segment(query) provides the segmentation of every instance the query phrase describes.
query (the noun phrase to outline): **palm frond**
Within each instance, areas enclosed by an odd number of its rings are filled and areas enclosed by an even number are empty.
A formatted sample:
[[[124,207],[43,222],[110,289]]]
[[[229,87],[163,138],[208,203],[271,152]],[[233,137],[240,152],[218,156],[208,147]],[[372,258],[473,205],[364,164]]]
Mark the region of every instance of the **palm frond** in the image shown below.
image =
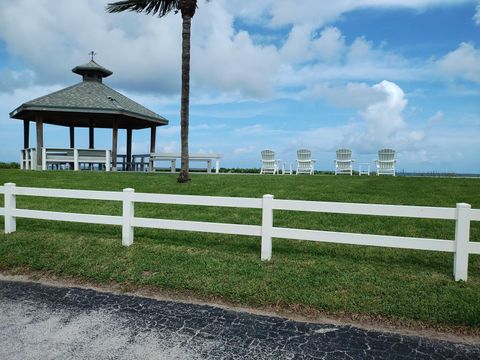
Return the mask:
[[[157,15],[161,17],[165,16],[173,10],[176,12],[179,0],[123,0],[118,2],[109,3],[106,7],[106,11],[110,13],[117,13],[127,11],[144,12],[147,14]]]

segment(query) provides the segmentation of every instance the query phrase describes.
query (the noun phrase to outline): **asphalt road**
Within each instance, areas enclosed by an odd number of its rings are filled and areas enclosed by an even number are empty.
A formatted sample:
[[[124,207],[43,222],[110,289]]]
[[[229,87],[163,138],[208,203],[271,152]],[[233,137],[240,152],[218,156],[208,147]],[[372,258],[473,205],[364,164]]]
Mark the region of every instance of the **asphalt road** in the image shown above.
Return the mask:
[[[476,359],[480,359],[480,348],[476,346],[367,330],[346,326],[298,322],[281,318],[264,316],[232,311],[210,306],[156,300],[132,296],[104,293],[86,289],[55,287],[26,282],[0,281],[0,359],[206,359]]]

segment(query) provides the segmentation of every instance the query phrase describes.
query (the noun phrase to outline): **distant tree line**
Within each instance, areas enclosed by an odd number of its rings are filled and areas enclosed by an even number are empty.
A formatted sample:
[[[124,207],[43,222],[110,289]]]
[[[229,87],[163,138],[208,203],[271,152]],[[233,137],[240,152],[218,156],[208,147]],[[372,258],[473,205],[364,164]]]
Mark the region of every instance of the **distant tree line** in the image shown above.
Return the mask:
[[[0,169],[19,169],[20,167],[19,163],[13,162],[0,162]]]

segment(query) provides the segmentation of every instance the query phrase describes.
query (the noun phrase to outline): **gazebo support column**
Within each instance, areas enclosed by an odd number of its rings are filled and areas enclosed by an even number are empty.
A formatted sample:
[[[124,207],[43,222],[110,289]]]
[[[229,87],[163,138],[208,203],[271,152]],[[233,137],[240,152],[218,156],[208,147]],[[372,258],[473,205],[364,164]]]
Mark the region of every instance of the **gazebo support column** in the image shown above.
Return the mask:
[[[72,125],[70,125],[69,128],[70,146],[71,149],[75,148],[75,127]],[[69,165],[70,169],[74,169],[75,164],[73,163],[69,163]]]
[[[154,154],[155,153],[156,143],[156,126],[152,126],[151,129],[150,149],[150,155]],[[154,165],[152,160],[150,160],[149,163],[149,171],[153,171],[153,169]],[[150,159],[152,159],[151,157]]]
[[[94,126],[93,121],[90,120],[89,123],[89,149],[94,149]],[[89,169],[92,170],[93,170],[93,163],[89,163]]]
[[[118,138],[118,125],[115,121],[112,128],[112,171],[116,171],[117,169],[117,158]]]
[[[155,152],[156,142],[156,126],[152,126],[151,129],[150,149],[150,153],[154,153]]]
[[[24,131],[24,144],[23,148],[25,149],[29,148],[29,130],[30,122],[29,120],[25,120],[23,121]]]
[[[70,142],[70,148],[72,148],[72,150],[75,146],[75,128],[74,126],[70,126],[69,128]]]
[[[90,122],[89,127],[89,149],[94,149],[94,127],[93,122]]]
[[[42,166],[42,149],[44,145],[43,144],[43,121],[42,117],[38,114],[37,113],[35,117],[36,125],[36,135],[37,139],[36,154],[36,168],[41,170]]]
[[[127,130],[127,150],[126,157],[127,167],[127,171],[132,170],[132,130],[133,129],[129,128]]]

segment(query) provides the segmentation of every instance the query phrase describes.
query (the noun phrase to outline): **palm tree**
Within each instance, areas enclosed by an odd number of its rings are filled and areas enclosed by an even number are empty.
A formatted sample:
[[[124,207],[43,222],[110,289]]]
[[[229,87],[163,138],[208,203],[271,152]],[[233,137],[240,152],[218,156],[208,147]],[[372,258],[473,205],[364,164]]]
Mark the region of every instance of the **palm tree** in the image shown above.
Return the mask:
[[[189,112],[189,94],[190,72],[190,44],[191,20],[195,13],[197,6],[197,0],[124,0],[107,4],[106,8],[107,12],[114,13],[129,11],[143,12],[161,17],[166,15],[173,11],[176,13],[181,12],[183,22],[182,41],[182,79],[181,102],[181,171],[177,180],[181,183],[189,181],[188,144]]]

